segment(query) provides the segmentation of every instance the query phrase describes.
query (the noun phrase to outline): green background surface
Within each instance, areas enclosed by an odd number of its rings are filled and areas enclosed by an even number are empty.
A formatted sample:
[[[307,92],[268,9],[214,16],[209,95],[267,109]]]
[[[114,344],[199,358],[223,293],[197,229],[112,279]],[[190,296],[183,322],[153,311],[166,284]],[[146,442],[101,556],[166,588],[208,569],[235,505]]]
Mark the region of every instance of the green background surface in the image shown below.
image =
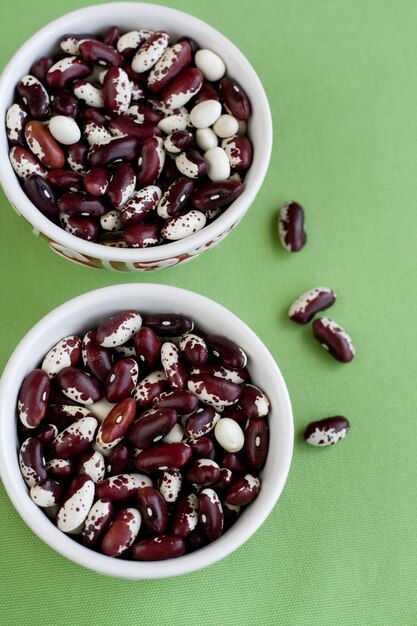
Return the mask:
[[[175,579],[133,582],[105,578],[71,563],[42,543],[23,523],[0,486],[1,520],[0,543],[0,625],[112,625],[119,624],[267,626],[417,625],[416,353],[417,129],[417,5],[414,0],[294,0],[164,1],[167,5],[190,12],[222,31],[247,55],[262,80],[271,103],[274,125],[274,147],[269,173],[253,207],[240,226],[217,247],[186,266],[149,274],[119,274],[79,267],[53,254],[11,209],[4,195],[0,194],[0,257],[1,367],[32,324],[65,300],[94,288],[122,282],[159,282],[191,289],[219,301],[246,321],[269,347],[287,381],[294,408],[296,438],[292,469],[281,499],[261,529],[233,555],[206,570]],[[352,334],[358,357],[348,366],[334,361],[312,338],[311,327],[299,327],[285,319],[288,306],[303,290],[321,284],[333,287],[339,296],[330,314]],[[82,0],[52,1],[3,0],[0,7],[2,29],[1,64],[38,28],[67,11],[86,5]],[[309,245],[296,256],[284,252],[276,237],[277,207],[292,197],[305,205]],[[336,414],[348,416],[352,430],[344,442],[330,449],[314,449],[303,443],[301,433],[309,421]]]

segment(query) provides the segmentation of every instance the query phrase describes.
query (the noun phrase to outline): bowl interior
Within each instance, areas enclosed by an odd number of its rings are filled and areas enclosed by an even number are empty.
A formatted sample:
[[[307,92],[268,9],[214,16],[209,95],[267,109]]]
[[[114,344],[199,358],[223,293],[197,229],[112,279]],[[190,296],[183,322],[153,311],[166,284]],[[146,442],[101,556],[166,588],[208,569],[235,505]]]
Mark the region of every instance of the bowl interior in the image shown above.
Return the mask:
[[[151,578],[175,575],[203,567],[225,556],[239,546],[260,526],[271,510],[279,496],[286,480],[292,454],[293,430],[291,406],[284,380],[273,358],[255,334],[231,312],[211,300],[191,292],[172,287],[142,284],[138,285],[119,285],[90,292],[68,302],[46,316],[28,333],[15,350],[4,372],[0,386],[1,431],[0,446],[0,468],[5,486],[13,503],[27,524],[48,544],[72,560],[101,573],[128,578]],[[45,352],[66,334],[82,333],[97,324],[101,319],[125,308],[133,308],[145,313],[164,312],[186,313],[192,317],[204,331],[218,331],[236,341],[248,354],[248,365],[253,381],[267,393],[272,404],[269,417],[270,433],[270,446],[267,462],[262,474],[262,487],[258,497],[243,513],[233,527],[214,543],[189,555],[168,561],[152,563],[141,563],[112,559],[83,547],[58,530],[30,499],[19,469],[16,451],[18,447],[16,428],[16,404],[19,388],[24,376],[39,364]]]
[[[254,146],[253,162],[245,178],[245,189],[239,198],[213,223],[186,239],[147,249],[123,249],[111,248],[79,239],[55,225],[38,211],[24,193],[6,155],[9,151],[4,125],[0,123],[0,153],[4,155],[3,166],[0,171],[0,181],[10,201],[31,223],[36,229],[65,246],[82,254],[123,261],[150,261],[157,255],[161,258],[169,257],[214,239],[238,221],[250,206],[265,176],[269,162],[272,144],[272,126],[269,105],[262,86],[254,70],[239,49],[220,33],[202,21],[187,14],[162,6],[128,2],[124,3],[98,5],[72,12],[52,22],[39,31],[19,49],[3,71],[0,81],[0,116],[3,120],[6,110],[13,102],[13,88],[21,77],[27,74],[34,60],[53,51],[61,37],[67,33],[102,32],[109,26],[116,24],[127,31],[136,28],[149,28],[155,30],[166,30],[176,37],[187,35],[196,39],[201,47],[207,47],[218,53],[225,61],[228,73],[239,81],[249,96],[253,109],[249,124],[248,134]]]

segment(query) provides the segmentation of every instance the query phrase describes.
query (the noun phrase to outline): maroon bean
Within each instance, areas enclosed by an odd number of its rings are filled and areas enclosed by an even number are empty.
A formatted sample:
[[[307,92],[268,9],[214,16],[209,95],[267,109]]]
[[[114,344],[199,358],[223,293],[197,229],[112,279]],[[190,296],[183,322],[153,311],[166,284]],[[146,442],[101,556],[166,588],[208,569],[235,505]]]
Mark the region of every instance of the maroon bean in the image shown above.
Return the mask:
[[[237,384],[241,384],[247,380],[249,376],[249,371],[245,368],[235,369],[222,365],[218,362],[216,363],[208,362],[200,367],[196,367],[191,370],[191,374],[208,374],[212,375],[216,377],[225,379]]]
[[[220,98],[226,108],[233,116],[239,120],[248,120],[250,113],[250,104],[247,96],[240,84],[235,79],[225,76],[220,80],[219,91]]]
[[[219,475],[218,479],[211,485],[212,489],[220,496],[224,496],[228,490],[233,481],[233,474],[231,470],[227,468],[223,467],[224,468],[220,468]]]
[[[192,533],[198,524],[198,497],[193,493],[189,494],[184,494],[180,495],[173,514],[171,526],[171,532],[175,535],[185,538]]]
[[[107,188],[107,195],[112,205],[118,208],[122,208],[134,193],[136,184],[136,174],[131,164],[127,163],[121,163],[116,165],[115,165],[112,177]]]
[[[86,107],[81,111],[80,116],[81,120],[86,123],[91,122],[95,123],[99,126],[107,126],[108,118],[100,111],[96,108],[90,107]],[[75,99],[77,103],[79,102]]]
[[[140,474],[118,474],[107,478],[96,485],[96,497],[101,498],[105,497],[110,499],[113,503],[124,503],[132,499],[136,496],[138,489],[147,486],[152,486],[152,482],[147,476]]]
[[[35,369],[28,374],[25,378],[20,389],[18,399],[18,412],[20,420],[26,427],[31,429],[37,427],[41,422],[45,415],[47,406],[50,388],[50,383],[48,375],[41,369]]]
[[[279,235],[281,243],[285,249],[291,252],[297,252],[301,250],[307,242],[307,236],[304,229],[304,209],[297,203],[292,201],[285,204],[282,208],[279,215],[279,221],[278,225],[279,229]]]
[[[194,322],[188,317],[184,315],[166,313],[168,314],[154,314],[147,317],[144,325],[153,329],[157,335],[165,337],[178,337],[192,331],[194,327]]]
[[[194,181],[185,177],[180,177],[171,184],[163,195],[158,204],[158,213],[160,217],[165,218],[173,217],[179,214],[186,205],[194,189]]]
[[[196,95],[201,88],[204,78],[202,72],[196,68],[190,67],[185,69],[184,69],[177,75],[163,91],[163,100],[165,105],[169,108],[175,109],[184,106],[192,97]]]
[[[190,44],[185,41],[181,41],[166,50],[166,51],[157,63],[152,69],[148,77],[148,88],[153,94],[161,91],[192,61],[192,52]]]
[[[106,471],[107,475],[120,474],[126,472],[129,466],[131,455],[131,451],[129,447],[122,441],[111,450],[109,455],[106,460]]]
[[[265,420],[261,418],[253,418],[249,420],[245,433],[244,456],[247,465],[253,470],[261,470],[265,463],[268,451],[269,437],[269,433],[268,426]]]
[[[69,459],[80,455],[88,448],[93,439],[98,423],[94,417],[82,417],[70,425],[57,436],[52,443],[51,448],[51,452],[54,457],[64,459]]]
[[[334,416],[310,423],[307,427],[304,433],[304,438],[310,445],[319,446],[317,447],[332,445],[337,443],[347,435],[350,425],[348,420],[342,416]]]
[[[133,137],[118,137],[106,144],[97,145],[89,150],[87,159],[89,164],[92,166],[99,166],[108,165],[119,160],[123,160],[130,161],[134,160],[137,154],[137,149],[138,145],[137,140]]]
[[[201,458],[194,461],[187,469],[185,473],[185,479],[197,487],[203,487],[211,484],[217,481],[220,476],[220,469],[217,463],[213,460],[204,458]]]
[[[167,389],[168,385],[164,372],[160,371],[154,371],[143,379],[137,386],[133,392],[133,396],[142,409],[146,409],[150,407],[152,402],[155,397]]]
[[[123,509],[117,513],[116,517],[105,534],[100,544],[102,552],[108,556],[113,557],[119,556],[125,552],[130,547],[137,537],[141,523],[141,518],[139,512],[133,508]]]
[[[134,559],[144,561],[155,561],[178,557],[184,554],[185,550],[185,545],[184,541],[181,537],[173,535],[160,535],[160,536],[142,540],[134,545],[132,549],[132,555]]]
[[[127,434],[127,440],[132,446],[138,449],[144,449],[149,448],[155,443],[161,440],[173,427],[177,422],[177,414],[175,410],[171,409],[160,409],[153,413],[140,418],[131,426]]]
[[[95,197],[101,196],[105,194],[109,183],[109,173],[107,169],[103,167],[94,167],[86,174],[83,180],[86,192]]]
[[[52,92],[50,96],[51,110],[57,115],[62,115],[70,117],[77,117],[79,110],[79,106],[77,98],[74,95],[63,89],[57,89]]]
[[[198,150],[190,148],[179,154],[175,159],[176,168],[185,176],[195,179],[204,177],[207,174],[208,166],[206,161]],[[193,193],[192,199],[198,190]]]
[[[102,382],[105,382],[113,366],[113,358],[112,353],[110,350],[99,345],[96,340],[96,331],[88,331],[83,339],[82,346],[82,358],[84,364],[96,378]]]
[[[162,118],[162,113],[154,109],[150,106],[140,103],[132,105],[127,111],[126,114],[132,119],[140,125],[142,125],[147,122],[151,122],[156,128],[158,123]],[[126,68],[127,73],[129,73],[128,68]]]
[[[158,224],[150,223],[138,223],[124,229],[123,236],[124,240],[128,245],[129,247],[136,248],[145,248],[156,245],[160,242],[160,227]]]
[[[77,173],[73,171],[64,169],[56,169],[48,172],[46,179],[50,183],[55,187],[60,190],[65,191],[75,191],[83,189],[83,178]]]
[[[48,461],[46,465],[47,472],[49,477],[59,482],[63,482],[67,481],[70,477],[72,473],[73,468],[70,460],[62,459],[55,459],[55,458]]]
[[[165,158],[165,153],[162,139],[159,137],[150,137],[144,141],[138,163],[139,165],[138,182],[141,186],[152,185],[159,176],[162,170]]]
[[[92,507],[87,517],[82,533],[82,541],[84,545],[90,548],[96,545],[108,528],[114,516],[114,508],[113,504],[109,498],[100,498]]]
[[[223,525],[223,512],[221,503],[218,496],[214,490],[210,488],[206,488],[201,491],[199,495],[199,515],[200,523],[205,534],[209,541],[213,541],[222,535]]]
[[[227,417],[236,421],[240,425],[243,430],[247,422],[248,417],[247,416],[239,405],[233,405],[225,408],[222,414],[222,417]]]
[[[45,119],[49,114],[50,110],[49,105],[50,105],[49,96],[46,90],[40,81],[35,76],[27,75],[21,79],[16,88],[17,92],[21,97],[31,117],[39,119]]]
[[[135,138],[140,143],[141,143],[150,138],[161,135],[161,132],[155,124],[151,121],[146,121],[143,123],[137,123],[127,115],[119,115],[111,119],[108,125],[109,130],[115,135],[122,135],[121,139],[125,135],[131,138]],[[136,154],[129,160],[133,160],[137,154]]]
[[[241,369],[245,367],[247,363],[247,357],[243,350],[236,344],[228,338],[218,335],[207,335],[205,338],[206,345],[211,349],[213,355],[221,361],[226,366],[233,368]]]
[[[108,45],[113,47],[116,46],[117,42],[121,35],[122,34],[120,29],[118,26],[114,25],[114,26],[109,27],[106,31],[103,37],[103,42]]]
[[[220,418],[220,415],[211,407],[207,406],[199,409],[185,421],[185,432],[187,436],[195,438],[201,437],[213,430],[217,422]]]
[[[163,392],[154,398],[152,402],[152,407],[160,409],[164,409],[168,408],[176,410],[179,415],[186,415],[192,413],[197,410],[199,403],[195,395],[186,390],[174,390]]]
[[[62,212],[70,216],[79,215],[95,217],[103,215],[106,212],[106,208],[102,201],[96,197],[82,192],[67,192],[58,201],[58,209]]]
[[[191,102],[193,106],[195,106],[200,103],[207,100],[212,100],[219,101],[219,97],[218,93],[211,83],[204,81],[202,86],[200,90]]]
[[[39,440],[44,448],[47,448],[52,442],[58,434],[58,429],[56,425],[47,423],[39,427],[34,430],[29,430],[31,436]]]
[[[10,107],[9,107],[6,113],[6,127],[7,135],[10,145],[24,145],[24,129],[28,115],[24,107],[20,103],[15,103]]]
[[[42,83],[45,83],[46,75],[49,69],[53,64],[53,59],[47,56],[43,56],[33,63],[29,71],[29,75],[34,76]]]
[[[200,367],[204,365],[208,358],[208,349],[204,339],[203,339],[197,335],[189,333],[182,337],[179,343],[180,350],[181,350],[186,361],[194,367]]]
[[[317,313],[330,307],[336,301],[336,294],[330,289],[326,287],[318,287],[309,290],[296,299],[291,306],[288,314],[290,318],[297,323],[302,324],[309,323]]]
[[[166,502],[158,490],[152,487],[145,487],[138,490],[137,496],[138,508],[142,516],[143,521],[150,531],[159,534],[164,532],[167,526],[168,520],[168,510]]]
[[[186,539],[186,552],[191,553],[203,547],[209,543],[207,538],[198,526]]]
[[[222,147],[225,151],[229,159],[230,165],[234,170],[240,171],[248,169],[252,162],[252,146],[248,138],[242,135],[236,135],[232,137],[222,140]]]
[[[196,438],[194,437],[189,439],[188,442],[192,450],[192,454],[194,458],[198,458],[202,457],[205,458],[214,459],[216,454],[215,447],[213,440],[204,436]]]
[[[158,470],[162,470],[174,468],[178,469],[187,464],[191,457],[192,453],[190,446],[184,443],[162,443],[150,447],[144,450],[137,456],[135,461],[136,467],[139,471],[152,472]]]
[[[109,114],[116,115],[124,112],[129,108],[131,97],[131,88],[128,75],[125,71],[119,67],[112,67],[105,74],[103,85],[103,96],[105,109]]]
[[[266,395],[257,387],[251,384],[247,384],[243,386],[240,400],[240,404],[245,415],[250,418],[264,417],[269,413],[269,401]]]
[[[35,174],[24,180],[23,187],[27,195],[39,211],[49,219],[56,219],[57,213],[56,196],[50,184],[41,176]]]
[[[227,181],[213,182],[206,183],[194,191],[193,195],[191,197],[191,202],[192,206],[199,210],[205,211],[225,206],[232,202],[242,193],[244,186],[241,182],[232,180],[225,180]]]
[[[67,404],[49,404],[47,408],[45,419],[50,423],[56,425],[60,432],[72,424],[73,422],[82,417],[94,417],[92,413],[84,406],[80,406],[73,404],[68,404],[70,401],[65,395],[61,393],[63,402]],[[53,386],[51,386],[51,390],[50,399],[53,394],[55,396],[56,392]]]
[[[137,383],[139,371],[137,362],[131,358],[126,358],[116,363],[107,378],[104,390],[104,395],[109,402],[117,402],[131,394]]]
[[[141,326],[142,322],[142,318],[138,312],[134,310],[125,310],[102,321],[97,328],[96,333],[96,341],[103,347],[113,348],[122,345],[128,341],[134,336]]]
[[[53,88],[63,89],[70,85],[74,81],[78,79],[83,79],[91,74],[93,67],[91,63],[77,56],[68,56],[57,61],[48,71],[46,76],[46,80],[49,86]]]
[[[79,33],[75,34],[71,33],[63,36],[59,43],[60,43],[60,47],[65,53],[70,54],[78,54],[78,44],[81,40],[88,39],[97,39],[97,36],[95,34],[87,33]]]
[[[96,445],[101,452],[106,453],[112,448],[117,445],[129,430],[136,415],[136,402],[131,398],[127,397],[122,400],[115,406],[109,412],[100,426],[96,436]]]
[[[200,401],[210,405],[219,406],[225,406],[233,404],[239,400],[241,393],[240,387],[236,384],[230,381],[206,374],[193,374],[188,381],[188,389],[198,397]]]
[[[71,169],[76,173],[84,175],[86,171],[88,148],[84,143],[80,141],[67,147],[68,149],[67,161]]]
[[[161,347],[161,362],[167,379],[171,387],[175,389],[183,390],[186,385],[188,377],[188,371],[184,364],[180,355],[180,351],[174,343],[166,340]]]
[[[225,467],[231,471],[235,475],[239,475],[248,473],[249,469],[245,464],[240,456],[234,453],[226,453],[223,457],[221,462],[221,466]]]
[[[91,39],[87,39],[82,41],[78,46],[78,51],[80,55],[89,61],[96,63],[103,66],[108,66],[121,67],[124,62],[123,57],[111,46],[99,41]]]
[[[66,396],[81,404],[91,404],[97,402],[101,397],[100,383],[95,377],[82,371],[74,367],[66,367],[59,372],[56,379],[61,389]]]
[[[344,329],[335,322],[326,317],[322,317],[315,320],[313,324],[313,332],[315,337],[321,344],[333,357],[342,362],[349,362],[355,357],[355,350],[351,338]]]
[[[228,491],[225,502],[232,505],[242,506],[248,504],[254,500],[258,494],[260,487],[260,483],[259,479],[251,474],[247,474],[237,478],[232,484]]]
[[[239,515],[240,511],[240,507],[236,505],[232,505],[225,502],[222,505],[223,509],[224,519],[224,531],[228,530],[235,522]]]
[[[33,486],[36,483],[47,479],[47,472],[45,466],[45,462],[43,454],[43,447],[39,439],[31,438],[26,438],[22,445],[19,452],[19,465],[22,476],[29,488]]]
[[[140,361],[146,365],[151,370],[155,370],[156,367],[159,361],[161,343],[156,333],[149,327],[144,326],[139,329],[134,338],[134,345],[136,353]]]

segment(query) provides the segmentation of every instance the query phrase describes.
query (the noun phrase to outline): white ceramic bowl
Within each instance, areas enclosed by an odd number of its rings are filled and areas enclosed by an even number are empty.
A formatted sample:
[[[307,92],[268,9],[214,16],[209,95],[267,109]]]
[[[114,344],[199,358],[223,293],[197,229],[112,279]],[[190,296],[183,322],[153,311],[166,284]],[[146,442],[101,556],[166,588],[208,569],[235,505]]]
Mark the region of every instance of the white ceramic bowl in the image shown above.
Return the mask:
[[[293,444],[293,423],[291,405],[284,379],[271,354],[253,331],[231,312],[213,301],[195,293],[173,287],[154,284],[128,284],[108,287],[90,292],[69,301],[51,312],[33,327],[16,348],[5,369],[0,384],[1,435],[0,440],[0,471],[3,483],[15,507],[28,526],[47,544],[74,562],[104,574],[130,579],[159,578],[187,573],[209,565],[223,558],[243,544],[262,524],[278,500],[287,478],[291,460]],[[174,559],[158,562],[138,562],[113,559],[84,547],[58,530],[42,511],[31,500],[19,469],[17,454],[18,443],[16,431],[16,405],[18,393],[23,377],[40,363],[46,351],[65,335],[76,333],[81,334],[107,316],[125,308],[137,309],[146,313],[159,312],[172,312],[185,313],[192,317],[204,331],[219,331],[239,344],[248,354],[248,365],[252,378],[269,396],[271,409],[268,419],[270,428],[270,445],[266,464],[262,472],[262,486],[258,497],[242,514],[232,528],[215,542],[193,553]]]
[[[69,13],[47,25],[28,40],[15,54],[4,69],[0,81],[0,119],[4,120],[6,110],[12,104],[14,87],[21,77],[27,74],[34,60],[52,51],[63,34],[74,32],[101,32],[109,26],[116,24],[126,31],[136,27],[145,27],[157,30],[166,30],[176,36],[186,35],[195,39],[201,46],[212,49],[224,59],[228,74],[239,81],[250,98],[252,109],[248,133],[254,148],[253,163],[245,179],[245,188],[242,194],[219,218],[202,230],[186,239],[146,249],[116,249],[85,241],[75,237],[54,224],[39,212],[24,193],[8,159],[8,145],[3,121],[0,125],[0,154],[2,158],[2,166],[0,170],[0,182],[13,207],[29,222],[35,234],[42,234],[54,251],[70,260],[95,268],[106,268],[118,271],[156,270],[174,266],[188,261],[220,242],[240,221],[253,202],[266,174],[270,158],[272,143],[272,126],[270,110],[264,90],[256,73],[239,49],[220,33],[202,21],[182,12],[162,6],[137,3],[112,3],[89,7]]]

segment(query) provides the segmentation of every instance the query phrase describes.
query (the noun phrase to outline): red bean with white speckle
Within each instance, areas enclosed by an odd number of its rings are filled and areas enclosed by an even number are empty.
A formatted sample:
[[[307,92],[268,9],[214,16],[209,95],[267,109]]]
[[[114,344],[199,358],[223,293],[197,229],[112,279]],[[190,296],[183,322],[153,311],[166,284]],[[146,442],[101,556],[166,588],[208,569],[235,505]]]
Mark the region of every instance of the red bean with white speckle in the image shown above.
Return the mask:
[[[298,252],[304,247],[307,241],[307,236],[304,227],[304,211],[301,205],[293,201],[285,204],[280,211],[278,223],[278,228],[280,240],[283,247],[290,252]]]

